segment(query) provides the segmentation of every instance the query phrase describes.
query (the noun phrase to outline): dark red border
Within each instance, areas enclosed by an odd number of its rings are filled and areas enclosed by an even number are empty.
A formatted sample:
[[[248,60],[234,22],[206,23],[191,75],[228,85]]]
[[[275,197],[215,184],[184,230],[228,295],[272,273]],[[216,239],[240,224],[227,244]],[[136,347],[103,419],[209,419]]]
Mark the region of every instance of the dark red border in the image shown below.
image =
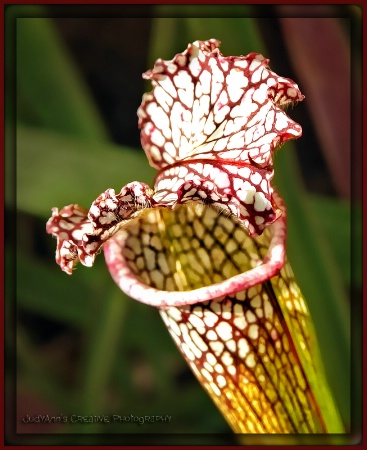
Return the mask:
[[[362,126],[362,186],[363,224],[367,224],[367,211],[366,207],[367,191],[367,181],[366,177],[367,159],[365,155],[367,143],[366,137],[367,123],[367,97],[366,88],[362,89],[363,94],[362,109],[362,118],[361,122]],[[363,359],[363,375],[367,373],[367,359],[365,356],[364,347],[367,337],[366,322],[367,312],[367,308],[363,308],[367,301],[367,294],[365,285],[363,283],[363,301],[362,305],[363,321],[362,357]],[[362,435],[367,426],[367,416],[366,412],[367,398],[367,391],[365,385],[363,383],[363,422]],[[367,241],[364,237],[363,242],[363,279],[365,275],[367,263]],[[366,17],[366,9],[363,9],[363,43],[367,42]],[[362,81],[367,72],[366,47],[364,44],[363,53],[363,74]]]
[[[130,1],[118,0],[110,0],[107,2],[103,2],[100,0],[93,0],[89,1],[83,0],[76,1],[66,0],[60,1],[44,0],[40,0],[36,2],[28,0],[16,1],[0,2],[2,6],[9,5],[14,5],[29,4],[34,5],[41,4],[74,5],[83,5],[87,4],[106,5],[133,4],[151,5],[160,4],[185,5],[183,4],[207,4],[211,5],[216,4],[232,5],[245,4],[268,5],[269,4],[298,4],[296,2],[281,0],[277,1],[263,0],[260,2],[236,0],[232,0],[229,2],[214,0],[211,1],[207,0],[196,1],[194,0],[190,0],[175,2],[171,0],[162,0],[158,2],[149,0]],[[362,2],[358,3],[353,1],[327,0],[320,3],[318,0],[307,0],[300,3],[303,5],[318,5],[322,4],[343,5],[361,5]]]
[[[0,23],[2,32],[0,37],[1,43],[1,79],[0,96],[3,107],[0,111],[1,124],[4,124],[4,75],[5,71],[4,64],[4,15],[6,6],[10,5],[33,4],[42,4],[83,5],[87,4],[96,5],[106,5],[107,3],[96,0],[80,0],[76,2],[68,0],[59,1],[45,0],[40,0],[36,2],[28,0],[16,1],[1,2]],[[191,0],[183,2],[176,3],[171,0],[162,0],[158,2],[148,0],[142,1],[137,1],[109,0],[108,5],[131,4],[151,5],[159,4],[228,4],[222,1],[214,0],[203,0],[199,2]],[[362,442],[355,445],[341,446],[336,447],[343,449],[358,446],[364,446],[364,439],[363,432],[366,428],[367,422],[367,414],[364,414],[367,397],[366,389],[363,389],[363,417]],[[367,195],[367,181],[364,175],[366,173],[367,157],[362,157],[362,166],[363,173],[362,180],[362,191],[363,207]],[[0,183],[1,197],[1,214],[0,227],[1,235],[4,236],[4,183]],[[4,406],[4,345],[1,345],[1,398]],[[363,89],[362,124],[363,130],[367,130],[366,117],[366,110],[367,100],[366,89]],[[322,4],[345,5],[360,5],[362,4],[351,1],[327,0]],[[0,448],[10,447],[16,450],[27,449],[33,446],[18,446],[6,445],[3,436],[0,442]],[[263,0],[255,3],[264,5],[271,4],[294,4],[295,2],[280,0],[276,2]],[[367,263],[367,240],[363,239],[363,274]],[[2,290],[4,293],[4,273],[5,263],[4,256],[1,260],[1,284]],[[126,446],[125,448],[141,449],[145,448],[160,449],[162,446]],[[363,60],[363,73],[367,73],[366,52],[364,45]],[[4,128],[2,125],[0,133],[3,154],[4,156]],[[255,2],[250,2],[238,0],[230,0],[230,4],[250,4]],[[4,327],[0,326],[0,337],[1,343],[4,344]],[[302,4],[313,5],[320,5],[319,1],[308,1],[301,2]],[[1,173],[3,181],[5,176],[4,169],[4,157],[1,160]],[[363,133],[362,141],[363,145],[363,150],[367,151],[367,143],[365,137],[365,133]],[[0,250],[2,257],[4,254],[4,240],[0,239]],[[367,43],[367,34],[366,25],[363,28],[363,41]],[[366,309],[362,304],[363,318],[363,324],[366,324]],[[367,365],[367,358],[363,357],[363,372],[366,373]],[[367,209],[363,208],[363,217],[364,223],[367,223]],[[318,446],[312,445],[312,447],[322,449],[329,449],[331,446]],[[363,325],[363,342],[367,336],[366,327]],[[4,325],[4,308],[0,308],[2,322]],[[4,408],[2,408],[0,419],[4,425]],[[367,301],[365,288],[363,288],[363,303]],[[54,446],[60,450],[70,448],[70,446]],[[362,6],[363,22],[365,22],[366,13]],[[187,446],[177,446],[174,448],[194,448]],[[99,449],[99,446],[88,446],[88,448],[95,449]],[[42,446],[42,448],[55,448],[52,446]],[[296,448],[299,446],[286,446],[286,448]],[[272,447],[259,445],[255,447]],[[276,446],[277,449],[283,446]]]

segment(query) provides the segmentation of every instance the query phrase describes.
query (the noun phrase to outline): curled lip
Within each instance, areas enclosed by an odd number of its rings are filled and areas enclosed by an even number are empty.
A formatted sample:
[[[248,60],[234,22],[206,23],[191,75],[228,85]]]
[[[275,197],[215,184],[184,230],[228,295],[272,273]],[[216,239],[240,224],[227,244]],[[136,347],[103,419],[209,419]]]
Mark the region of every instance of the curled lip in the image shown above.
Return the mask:
[[[119,194],[109,188],[95,200],[88,211],[78,205],[70,205],[59,211],[55,207],[46,227],[47,232],[57,237],[56,261],[68,275],[78,261],[90,267],[99,251],[104,247],[107,263],[116,282],[125,276],[125,283],[117,283],[133,297],[143,302],[143,296],[137,293],[142,284],[137,280],[133,288],[127,288],[131,273],[122,260],[118,245],[123,245],[120,230],[127,229],[132,221],[142,215],[142,210],[167,209],[172,211],[180,205],[203,204],[236,219],[251,237],[256,237],[272,224],[273,235],[267,255],[259,266],[251,269],[247,275],[237,275],[229,280],[200,288],[191,297],[202,300],[230,289],[234,292],[252,281],[258,283],[275,273],[284,263],[286,229],[285,208],[271,183],[273,176],[273,153],[275,148],[287,140],[299,137],[302,131],[300,126],[289,118],[280,107],[304,99],[298,88],[292,80],[278,76],[268,68],[269,60],[254,52],[242,57],[224,56],[219,51],[220,41],[210,39],[189,44],[186,50],[169,61],[157,60],[153,68],[142,75],[153,83],[153,91],[144,94],[138,114],[142,145],[151,165],[158,169],[153,190],[146,184],[135,181],[122,188]],[[158,306],[173,304],[174,293],[166,291],[166,300],[149,291],[153,303]]]
[[[156,282],[157,274],[147,282],[141,278],[135,264],[131,265],[131,252],[134,252],[134,244],[126,250],[126,244],[131,238],[131,229],[139,226],[143,234],[138,236],[139,240],[149,242],[149,235],[156,238],[155,246],[160,249],[155,251],[155,255],[164,255],[165,261],[169,261],[171,257],[178,261],[182,258],[182,254],[179,250],[175,250],[170,242],[177,242],[179,236],[171,237],[176,223],[185,228],[187,224],[180,224],[179,220],[180,212],[185,208],[190,216],[191,223],[195,228],[195,222],[204,224],[209,220],[215,220],[219,213],[206,207],[199,208],[189,204],[180,206],[171,212],[167,211],[163,215],[159,210],[148,218],[145,214],[140,220],[140,224],[134,223],[129,227],[114,235],[105,245],[104,250],[106,262],[113,279],[124,292],[131,297],[144,303],[162,308],[168,307],[190,305],[233,294],[265,281],[277,274],[284,263],[285,257],[286,224],[285,215],[268,228],[268,249],[262,259],[257,255],[251,261],[247,260],[240,263],[239,267],[246,267],[247,270],[232,275],[227,278],[223,275],[220,281],[205,284],[204,280],[184,285],[176,280],[170,285],[171,290],[167,289],[163,280]],[[246,241],[252,241],[243,225],[233,216],[222,216],[224,226],[229,227],[232,221],[233,227],[239,237],[237,243],[239,249],[247,247]],[[206,270],[210,271],[210,263],[205,255],[210,255],[215,244],[205,244],[205,239],[200,242],[202,258],[197,257],[196,264],[204,265]],[[176,263],[171,269],[174,276],[182,272],[181,264]],[[197,254],[197,249],[188,243],[185,252]],[[151,271],[163,271],[158,262]],[[142,253],[134,254],[133,260],[138,258]],[[192,239],[198,238],[194,231]],[[144,231],[144,227],[148,227],[149,233]],[[191,276],[183,274],[185,280]],[[230,257],[222,253],[223,258]]]

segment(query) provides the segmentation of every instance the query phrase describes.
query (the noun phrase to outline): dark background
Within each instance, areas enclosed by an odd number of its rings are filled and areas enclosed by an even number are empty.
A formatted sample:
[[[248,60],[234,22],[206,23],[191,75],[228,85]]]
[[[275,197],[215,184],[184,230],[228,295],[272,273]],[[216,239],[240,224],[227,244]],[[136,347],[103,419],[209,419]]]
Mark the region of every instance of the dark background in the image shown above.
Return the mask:
[[[140,143],[136,112],[144,92],[151,89],[140,76],[160,57],[170,59],[196,39],[219,38],[223,55],[260,52],[270,59],[270,67],[278,74],[296,80],[307,99],[287,113],[303,126],[303,136],[296,143],[287,145],[280,152],[278,185],[286,199],[290,215],[289,256],[312,312],[331,385],[347,429],[353,427],[354,416],[350,417],[349,394],[352,376],[354,389],[358,389],[358,365],[350,364],[349,314],[357,314],[361,290],[360,259],[360,133],[358,126],[361,87],[360,68],[360,10],[355,7],[230,7],[86,6],[7,9],[7,31],[9,50],[6,56],[8,83],[14,87],[7,96],[7,124],[16,124],[16,159],[8,152],[8,167],[16,170],[16,194],[8,177],[7,202],[8,224],[16,217],[16,229],[8,225],[6,254],[9,281],[15,265],[16,284],[7,284],[7,366],[9,393],[16,391],[15,408],[13,395],[8,397],[7,432],[10,443],[104,444],[151,443],[235,443],[229,428],[188,368],[171,340],[157,311],[125,297],[111,281],[101,256],[92,271],[80,266],[71,279],[54,264],[54,240],[45,233],[45,223],[53,206],[61,207],[69,203],[89,205],[97,195],[108,187],[118,189],[132,179],[151,182],[155,172],[148,169]],[[82,424],[71,426],[20,423],[24,415],[120,414],[171,415],[172,422],[140,426],[130,423],[105,426]],[[307,220],[305,235],[292,214],[292,198],[287,199],[287,183],[296,175],[299,184],[291,188]],[[358,356],[360,327],[354,325],[353,347]],[[322,268],[322,277],[316,280],[311,267],[316,259]],[[321,298],[312,301],[312,288]],[[14,241],[17,259],[11,256]]]

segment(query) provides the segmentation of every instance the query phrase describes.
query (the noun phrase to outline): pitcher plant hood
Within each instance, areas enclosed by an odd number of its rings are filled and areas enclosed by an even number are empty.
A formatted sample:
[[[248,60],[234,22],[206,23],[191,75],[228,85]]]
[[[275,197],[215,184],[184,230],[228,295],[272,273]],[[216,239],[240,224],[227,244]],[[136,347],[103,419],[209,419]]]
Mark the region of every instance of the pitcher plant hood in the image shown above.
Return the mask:
[[[70,274],[78,261],[87,266],[92,266],[96,255],[104,244],[138,217],[146,215],[147,210],[175,209],[180,205],[192,203],[205,205],[236,219],[250,236],[258,236],[270,224],[274,223],[282,215],[281,200],[276,201],[272,184],[274,150],[287,140],[301,136],[301,127],[286,115],[283,107],[304,99],[298,87],[292,80],[278,76],[268,68],[268,60],[259,54],[251,53],[242,57],[224,57],[219,50],[219,41],[213,39],[191,43],[184,52],[177,55],[170,61],[157,60],[153,68],[142,76],[152,81],[153,90],[145,94],[138,112],[141,141],[151,166],[158,169],[153,189],[143,183],[133,182],[122,188],[119,194],[109,188],[95,200],[88,211],[78,205],[70,205],[59,211],[55,208],[46,230],[58,238],[56,259],[62,270]],[[267,269],[260,268],[249,276],[259,282],[263,281],[266,270],[280,267],[284,258],[285,218],[275,225],[277,232],[264,263]],[[129,295],[136,298],[130,288]]]

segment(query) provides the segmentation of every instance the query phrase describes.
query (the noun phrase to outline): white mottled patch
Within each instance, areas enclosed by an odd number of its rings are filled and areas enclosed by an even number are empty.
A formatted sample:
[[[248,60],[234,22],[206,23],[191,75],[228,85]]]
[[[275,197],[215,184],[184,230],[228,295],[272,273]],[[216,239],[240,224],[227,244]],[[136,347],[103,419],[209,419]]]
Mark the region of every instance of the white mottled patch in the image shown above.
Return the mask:
[[[73,239],[77,241],[78,240],[82,240],[83,237],[86,232],[82,229],[77,229],[73,231],[72,234]],[[67,239],[68,235],[65,233],[59,233],[58,237],[60,238],[58,239],[62,239],[62,235],[65,234],[65,238],[63,239]]]
[[[210,372],[213,372],[214,370],[212,366],[206,361],[203,363],[203,367]]]
[[[251,187],[251,185],[248,189],[247,185],[245,188],[245,184],[244,182],[244,186],[241,190],[237,191],[237,195],[240,200],[247,204],[251,204],[254,203],[254,199],[256,192],[255,188]]]
[[[217,140],[213,148],[214,151],[219,152],[225,150],[226,150],[228,142],[228,138],[221,138]],[[218,170],[217,168],[216,170]]]
[[[248,353],[250,350],[247,340],[243,338],[240,338],[238,342],[238,355],[241,359],[245,358]]]
[[[184,166],[180,166],[179,169],[178,174],[177,174],[179,178],[185,178],[188,173],[188,169]]]
[[[216,331],[219,336],[222,340],[226,341],[232,338],[233,334],[232,331],[232,327],[226,322],[220,322],[216,327]]]
[[[172,156],[165,152],[163,152],[162,157],[163,155],[163,159],[169,164],[171,164],[175,161],[174,158]]]
[[[117,208],[117,204],[112,201],[113,200],[109,198],[107,199],[106,200],[106,205],[109,209],[113,210]]]
[[[206,356],[206,358],[209,364],[214,367],[216,365],[217,361],[215,357],[212,353],[207,353]]]
[[[154,92],[157,102],[161,105],[163,109],[167,112],[169,111],[169,107],[172,105],[173,101],[172,97],[160,86],[156,86]]]
[[[216,128],[216,124],[214,122],[213,118],[213,114],[211,111],[205,123],[204,129],[203,131],[205,135],[209,136],[214,132]]]
[[[263,212],[266,208],[267,210],[268,203],[269,203],[262,192],[256,192],[254,195],[254,200],[255,198],[254,205],[254,209],[259,212]]]
[[[177,321],[181,321],[182,319],[182,315],[181,311],[177,308],[169,308],[167,311],[167,312],[173,319]]]
[[[237,348],[236,343],[234,339],[233,339],[226,341],[226,346],[228,350],[234,353],[235,353]]]
[[[287,117],[284,113],[280,112],[282,113],[278,113],[276,116],[275,128],[279,131],[284,130],[287,126],[288,128],[288,121]]]
[[[206,94],[210,94],[211,78],[211,73],[207,70],[203,70],[201,74],[200,75],[199,80],[201,84],[201,88],[203,93]]]
[[[208,381],[212,381],[213,379],[212,375],[205,369],[202,369],[201,372],[202,376],[208,380]]]
[[[187,344],[190,349],[199,360],[202,356],[202,353],[200,349],[196,346],[192,339],[192,335],[190,331],[190,334],[187,334],[183,335],[184,338]]]
[[[259,185],[262,180],[262,178],[259,172],[255,172],[251,175],[250,179],[253,184],[258,185]]]
[[[224,165],[223,168],[229,172],[233,174],[237,174],[238,168],[234,165]]]
[[[214,106],[214,110],[213,111],[215,116],[218,113],[221,108],[228,104],[228,96],[226,91],[224,90],[223,90],[220,95],[218,99],[218,100]]]
[[[218,376],[217,376],[216,380],[219,387],[221,388],[227,385],[226,380],[224,376],[220,375]]]
[[[243,69],[247,68],[248,64],[248,62],[246,60],[242,59],[243,60],[238,60],[234,62],[234,66],[236,67],[243,68]]]
[[[268,132],[272,129],[274,122],[275,113],[274,110],[270,110],[267,115],[266,117],[265,124],[265,130]]]
[[[217,341],[218,338],[217,335],[214,330],[208,330],[206,334],[206,336],[208,340]]]
[[[239,315],[233,319],[233,321],[235,325],[239,330],[243,330],[247,327],[247,323],[245,318],[244,315]],[[235,305],[238,306],[240,305]]]
[[[204,315],[203,319],[205,323],[208,327],[211,327],[215,325],[216,324],[218,320],[218,316],[209,310],[205,309],[207,310],[204,310]]]
[[[263,179],[260,186],[264,193],[267,194],[269,193],[268,184],[267,180]]]
[[[185,71],[183,70],[181,70],[173,77],[173,81],[177,88],[181,88],[183,89],[187,87],[188,85],[192,84],[192,80],[190,75]]]
[[[190,70],[192,74],[196,77],[199,76],[201,70],[201,66],[199,60],[196,58],[195,58],[191,60],[190,65]]]
[[[171,78],[170,77],[166,77],[162,80],[160,80],[160,84],[161,86],[171,97],[176,98],[176,89],[172,82]]]
[[[167,70],[170,74],[174,74],[175,73],[177,69],[176,65],[169,63],[170,64],[166,64],[166,68]]]
[[[224,347],[224,345],[222,342],[218,341],[214,341],[209,343],[209,347],[211,348],[213,352],[216,356],[220,356],[223,351]]]
[[[251,368],[255,367],[256,363],[256,361],[253,353],[250,353],[246,358],[245,362],[247,366]]]
[[[243,72],[238,70],[232,69],[227,76],[226,80],[227,84],[228,93],[231,101],[236,102],[240,99],[244,92],[243,89],[247,87],[248,83],[248,79]]]
[[[255,59],[250,63],[249,70],[251,72],[252,72],[256,69],[261,65],[261,62],[259,60]]]
[[[246,311],[246,316],[247,320],[249,323],[253,323],[256,322],[256,317],[254,313],[250,310]]]
[[[259,334],[259,329],[258,325],[254,324],[251,324],[248,330],[248,336],[249,338],[254,340],[258,338]]]
[[[188,320],[194,327],[195,328],[200,327],[204,327],[205,325],[202,319],[200,319],[197,315],[191,314],[190,315],[188,318]]]
[[[174,333],[178,336],[181,336],[181,331],[178,325],[175,320],[168,316],[168,321],[169,327],[172,331]]]
[[[232,365],[233,363],[233,359],[229,352],[224,352],[221,358],[223,363],[225,367]]]
[[[250,176],[251,172],[250,168],[246,167],[245,167],[238,169],[238,175],[239,175],[245,179],[248,179]]]
[[[261,80],[261,76],[263,68],[261,67],[260,67],[252,74],[251,81],[253,84],[257,83]],[[252,65],[255,61],[254,61],[250,64]]]
[[[215,115],[215,121],[216,123],[220,123],[223,122],[226,116],[230,111],[230,107],[228,105],[224,105]]]

